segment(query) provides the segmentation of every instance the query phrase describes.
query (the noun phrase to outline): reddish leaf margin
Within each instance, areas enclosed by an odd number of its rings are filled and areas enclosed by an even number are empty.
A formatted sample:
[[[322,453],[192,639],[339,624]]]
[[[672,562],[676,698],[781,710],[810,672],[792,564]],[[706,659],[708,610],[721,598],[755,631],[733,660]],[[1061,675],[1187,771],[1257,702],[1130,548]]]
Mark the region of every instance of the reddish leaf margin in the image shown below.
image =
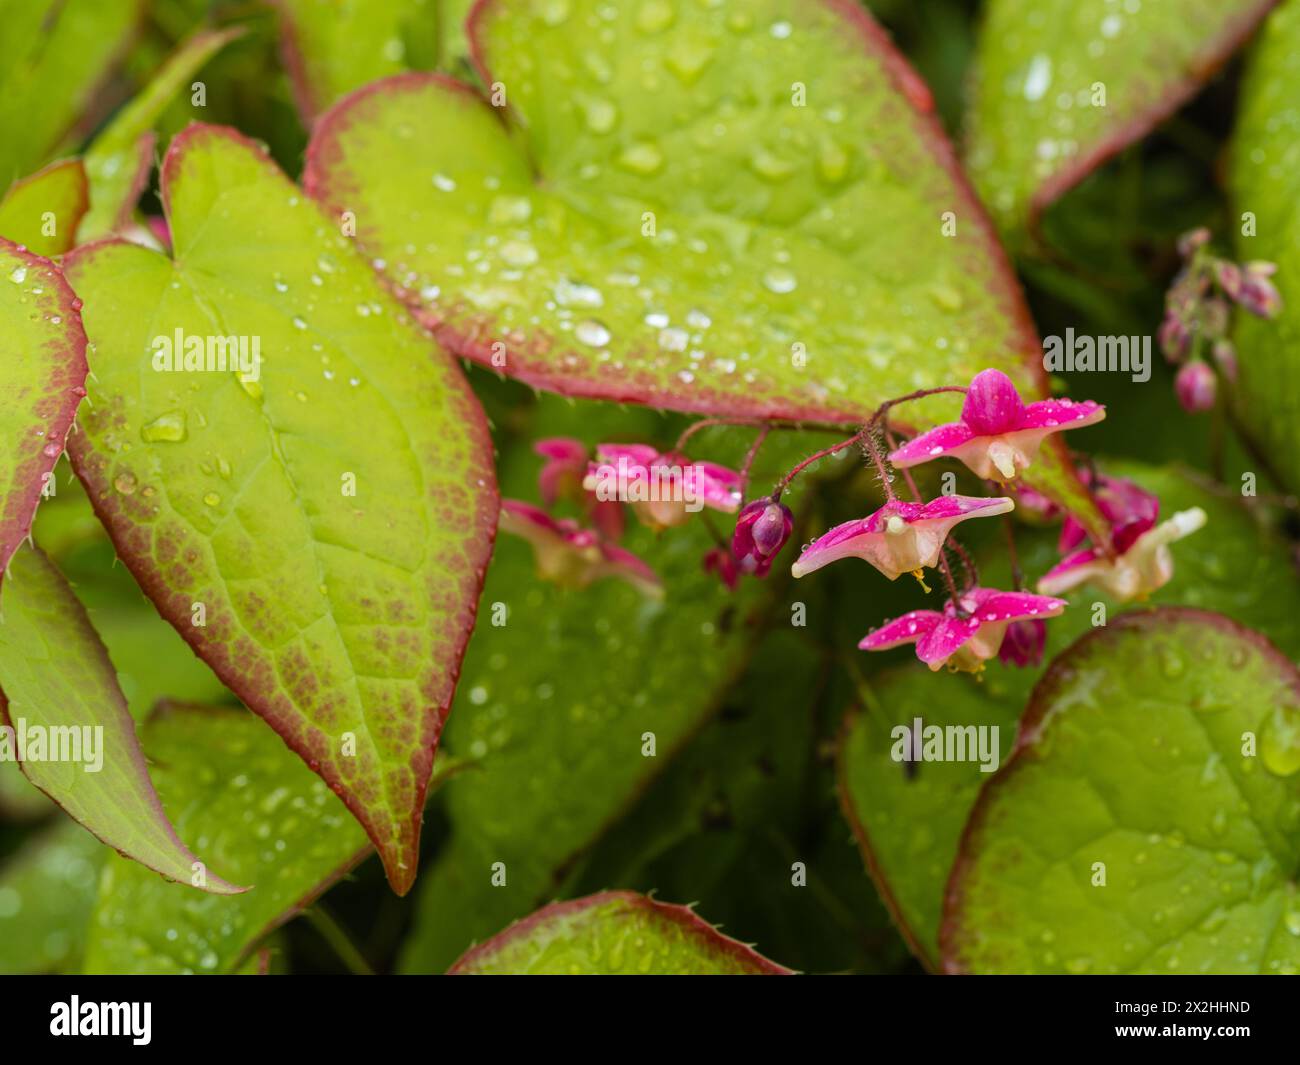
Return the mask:
[[[552,903],[517,921],[492,938],[467,950],[448,970],[448,975],[471,975],[474,964],[516,939],[524,937],[539,925],[552,918],[583,911],[610,903],[623,902],[629,910],[641,910],[679,926],[685,934],[699,941],[710,951],[719,952],[764,975],[794,975],[794,971],[782,966],[759,954],[749,946],[723,934],[687,906],[662,902],[636,892],[624,890],[610,890],[573,900]]]
[[[85,386],[88,369],[86,358],[87,340],[79,314],[81,303],[54,262],[30,252],[0,236],[0,254],[21,260],[28,271],[41,278],[43,292],[35,297],[36,309],[48,318],[61,317],[64,337],[47,344],[44,351],[52,357],[46,395],[37,401],[34,413],[37,424],[30,426],[13,450],[28,455],[13,472],[13,481],[0,503],[0,576],[6,569],[15,551],[29,535],[47,476],[51,474],[65,446],[79,403],[86,393]]]

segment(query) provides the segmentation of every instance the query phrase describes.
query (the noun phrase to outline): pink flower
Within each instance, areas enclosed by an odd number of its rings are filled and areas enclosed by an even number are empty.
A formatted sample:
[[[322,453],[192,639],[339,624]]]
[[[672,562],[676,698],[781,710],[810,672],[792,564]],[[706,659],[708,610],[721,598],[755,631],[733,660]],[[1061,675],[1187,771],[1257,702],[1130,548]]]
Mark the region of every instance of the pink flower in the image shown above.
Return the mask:
[[[602,444],[597,447],[597,462],[589,464],[583,487],[594,494],[599,502],[617,501],[629,503],[643,523],[657,529],[678,525],[706,506],[722,512],[733,513],[740,507],[743,481],[739,472],[708,462],[691,462],[683,456],[663,453],[648,445],[630,444]]]
[[[1217,379],[1213,370],[1205,362],[1198,360],[1187,363],[1181,367],[1175,379],[1175,391],[1180,404],[1187,413],[1202,413],[1213,410],[1216,402],[1217,388]]]
[[[714,546],[703,556],[702,565],[705,572],[714,573],[730,591],[735,591],[739,580],[740,571],[736,561],[731,552],[722,546]]]
[[[1024,668],[1037,666],[1042,660],[1046,639],[1046,624],[1041,620],[1036,619],[1012,621],[1007,628],[1003,642],[998,653],[999,660],[1006,665]]]
[[[654,598],[662,597],[662,587],[653,570],[633,554],[604,540],[593,531],[581,528],[571,520],[553,518],[540,508],[520,501],[503,499],[498,527],[503,531],[518,535],[529,541],[534,548],[539,574],[542,578],[566,586],[583,588],[600,579],[613,576],[627,581]]]
[[[1093,492],[1093,499],[1111,527],[1111,541],[1115,551],[1124,552],[1143,534],[1155,526],[1159,515],[1159,499],[1130,481],[1098,474]],[[1075,550],[1084,542],[1088,535],[1083,525],[1072,516],[1067,516],[1063,525],[1057,549],[1063,555]],[[1085,485],[1092,486],[1093,477],[1090,471],[1086,469],[1081,472],[1081,479]]]
[[[924,567],[937,565],[941,548],[953,526],[969,518],[1002,514],[1014,509],[1014,502],[1008,497],[980,498],[954,495],[939,497],[925,504],[897,501],[889,502],[867,517],[836,526],[806,548],[792,567],[792,574],[797,578],[842,558],[857,557],[867,561],[892,580],[906,572],[918,573]]]
[[[793,525],[793,515],[787,506],[772,498],[766,497],[750,502],[741,511],[733,534],[732,553],[741,570],[757,577],[766,577],[774,559],[789,538]]]
[[[973,588],[959,597],[963,617],[950,600],[942,611],[916,610],[890,621],[867,635],[859,644],[860,649],[871,651],[885,650],[906,643],[915,643],[918,658],[934,671],[947,664],[950,669],[979,673],[986,661],[999,653],[1009,624],[1026,619],[1041,619],[1059,615],[1067,605],[1063,600],[1029,593],[997,591],[993,589]]]
[[[1105,418],[1105,408],[1093,401],[1047,400],[1024,404],[1009,377],[996,369],[986,369],[975,376],[969,387],[959,421],[934,428],[908,442],[889,456],[897,467],[911,467],[941,456],[954,456],[982,478],[1004,482],[1012,480],[1033,461],[1045,438],[1054,433],[1093,424]]]
[[[1115,545],[1118,555],[1112,559],[1093,547],[1077,551],[1065,558],[1037,583],[1039,593],[1051,595],[1063,594],[1087,582],[1095,584],[1120,601],[1144,597],[1167,583],[1173,575],[1173,559],[1168,545],[1201,528],[1207,520],[1205,512],[1199,507],[1176,513],[1163,523],[1142,528],[1140,520],[1132,527],[1137,533],[1129,532],[1127,546],[1117,536]]]
[[[534,446],[534,451],[546,460],[539,474],[539,489],[542,500],[551,509],[560,499],[567,499],[583,506],[597,529],[608,539],[617,540],[623,535],[624,519],[621,505],[613,501],[601,502],[582,489],[588,463],[588,447],[579,440],[565,437],[539,439]]]

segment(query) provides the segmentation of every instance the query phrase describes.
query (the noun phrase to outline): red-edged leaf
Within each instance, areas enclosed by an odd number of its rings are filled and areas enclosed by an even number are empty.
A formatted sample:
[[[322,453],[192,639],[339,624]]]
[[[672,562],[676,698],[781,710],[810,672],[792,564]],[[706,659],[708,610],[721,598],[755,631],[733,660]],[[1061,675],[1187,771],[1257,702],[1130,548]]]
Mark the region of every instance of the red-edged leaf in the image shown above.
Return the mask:
[[[54,264],[0,237],[0,573],[5,569],[21,542],[28,536],[40,496],[63,449],[79,400],[85,395],[86,339],[78,312],[80,303]]]
[[[3,614],[0,630],[0,720],[10,731],[0,735],[0,749],[7,760],[16,759],[26,777],[97,837],[123,854],[167,877],[215,894],[233,894],[245,891],[208,872],[196,878],[197,860],[179,839],[153,788],[128,708],[103,645],[62,574],[35,548],[15,554],[0,602]]]
[[[1186,607],[1126,614],[1081,639],[1056,658],[1033,692],[1009,758],[981,790],[962,836],[947,888],[939,942],[946,971],[985,973],[1290,973],[1300,972],[1300,913],[1296,906],[1295,872],[1300,853],[1300,671],[1269,639],[1223,615]]]
[[[162,168],[162,189],[176,260],[119,240],[84,246],[70,255],[66,268],[86,303],[83,316],[93,347],[91,400],[72,449],[75,467],[124,561],[164,616],[223,680],[336,790],[376,843],[395,891],[406,892],[415,877],[424,796],[491,548],[497,512],[489,439],[481,410],[456,366],[423,335],[313,201],[302,196],[260,149],[231,130],[197,124],[175,139]],[[260,347],[260,373],[153,371],[156,339],[183,336],[244,338],[250,361],[255,339]]]
[[[1004,232],[1011,236],[1034,223],[1043,210],[1104,162],[1145,135],[1189,100],[1250,34],[1278,0],[1169,0],[1121,5],[1111,0],[989,0],[985,7],[967,120],[967,162],[978,188]]]
[[[792,971],[759,955],[750,947],[723,935],[686,906],[667,904],[629,891],[608,891],[571,901],[554,903],[519,921],[490,940],[468,951],[448,972],[455,975],[511,974],[516,975],[624,974],[647,975],[790,975]]]

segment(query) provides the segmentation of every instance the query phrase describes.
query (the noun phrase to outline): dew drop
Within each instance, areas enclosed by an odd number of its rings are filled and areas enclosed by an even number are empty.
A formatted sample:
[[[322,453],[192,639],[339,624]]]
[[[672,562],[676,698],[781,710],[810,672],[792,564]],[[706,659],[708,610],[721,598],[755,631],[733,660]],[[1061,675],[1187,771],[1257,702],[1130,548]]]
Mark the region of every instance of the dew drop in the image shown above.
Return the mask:
[[[794,274],[786,268],[771,268],[763,277],[764,286],[770,291],[777,294],[784,294],[794,291],[797,286],[797,280]]]
[[[664,157],[657,145],[647,141],[643,141],[626,147],[618,158],[618,164],[627,171],[644,176],[653,175],[661,169],[664,163]]]
[[[1279,706],[1274,708],[1260,732],[1259,751],[1261,761],[1267,770],[1277,776],[1290,776],[1300,771],[1300,713],[1291,707]]]
[[[584,320],[577,325],[574,332],[577,339],[584,344],[594,347],[605,347],[610,341],[611,335],[608,329],[600,322],[593,320]]]
[[[185,414],[181,411],[168,411],[142,427],[140,435],[145,442],[179,442],[187,439],[187,427]]]

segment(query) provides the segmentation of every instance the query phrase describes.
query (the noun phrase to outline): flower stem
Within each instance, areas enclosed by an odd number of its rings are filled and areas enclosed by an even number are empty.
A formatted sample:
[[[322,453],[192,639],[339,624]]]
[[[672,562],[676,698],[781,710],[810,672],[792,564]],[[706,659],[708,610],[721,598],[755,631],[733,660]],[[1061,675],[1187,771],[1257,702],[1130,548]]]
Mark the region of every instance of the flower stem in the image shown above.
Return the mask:
[[[867,431],[865,427],[851,437],[831,447],[820,450],[803,460],[778,481],[772,494],[773,499],[777,500],[790,483],[805,469],[820,459],[840,451],[857,443]]]
[[[950,535],[947,539],[945,546],[952,549],[960,558],[969,583],[967,589],[979,586],[978,570],[972,558],[956,538]]]
[[[896,502],[896,497],[892,483],[892,476],[882,454],[874,432],[875,421],[873,421],[862,435],[862,442],[876,469],[880,478],[885,495],[888,502]]]
[[[751,426],[768,424],[758,419],[718,418],[708,418],[692,423],[682,432],[675,444],[673,450],[674,454],[681,453],[687,441],[698,432],[704,429],[719,426]]]
[[[305,910],[303,915],[333,950],[353,975],[375,975],[372,968],[344,930],[328,912],[319,903]]]
[[[963,618],[969,616],[968,612],[961,606],[960,599],[945,550],[941,548],[939,554],[940,568],[943,574],[950,598],[958,617]]]
[[[760,429],[749,449],[742,464],[740,471],[742,493],[747,491],[752,467],[758,452],[772,428],[770,425],[764,425]]]

